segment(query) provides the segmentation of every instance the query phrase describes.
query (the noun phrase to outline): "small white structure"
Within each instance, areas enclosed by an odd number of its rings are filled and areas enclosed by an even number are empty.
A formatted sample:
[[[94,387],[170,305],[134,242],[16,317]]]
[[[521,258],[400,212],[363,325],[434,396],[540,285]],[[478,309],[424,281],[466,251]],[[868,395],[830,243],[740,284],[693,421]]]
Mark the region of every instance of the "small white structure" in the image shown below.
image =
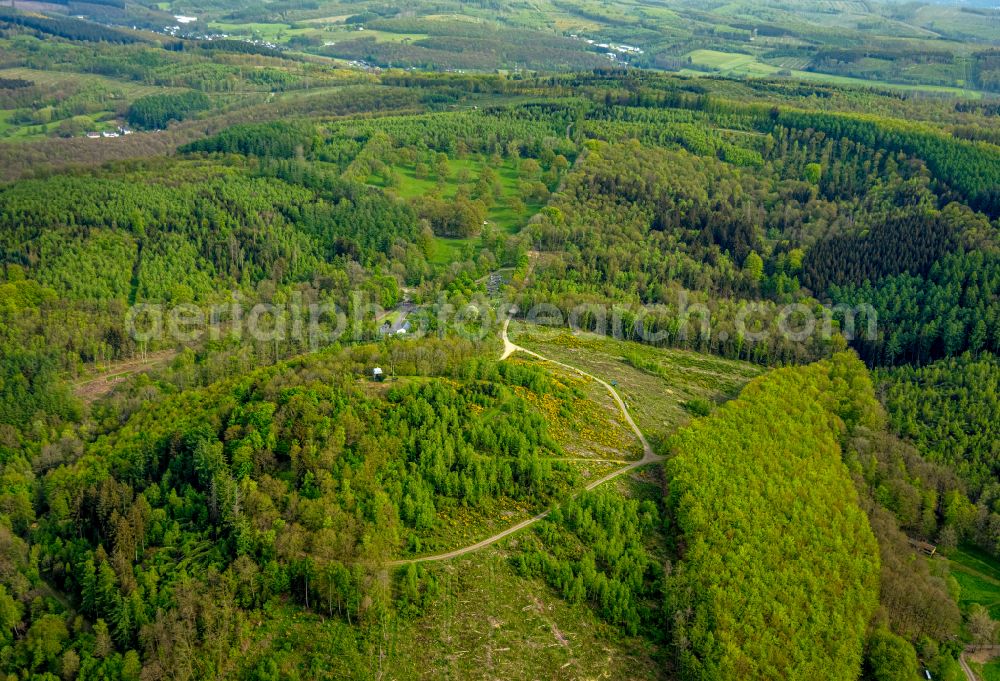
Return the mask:
[[[99,132],[93,131],[92,132],[88,132],[86,136],[91,139],[98,139],[102,136]]]
[[[375,367],[372,371],[372,376],[375,381],[384,381],[384,375],[383,370],[379,367]]]

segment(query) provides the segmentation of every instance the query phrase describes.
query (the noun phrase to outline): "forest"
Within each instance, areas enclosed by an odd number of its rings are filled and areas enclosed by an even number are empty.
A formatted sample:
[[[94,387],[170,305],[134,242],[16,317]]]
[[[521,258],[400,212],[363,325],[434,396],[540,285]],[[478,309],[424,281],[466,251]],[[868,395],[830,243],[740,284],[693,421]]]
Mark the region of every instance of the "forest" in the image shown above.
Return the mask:
[[[521,388],[567,400],[539,369],[477,360],[475,347],[448,341],[328,352],[219,383],[140,404],[124,425],[112,417],[89,443],[65,437],[42,454],[45,499],[35,512],[24,488],[6,488],[5,504],[8,533],[38,523],[33,532],[58,549],[36,566],[50,583],[78,603],[71,611],[53,602],[34,618],[27,640],[11,648],[6,667],[56,673],[66,662],[68,636],[50,638],[40,652],[31,643],[51,626],[64,629],[76,612],[93,622],[93,634],[71,648],[85,676],[113,676],[139,652],[158,674],[186,678],[218,675],[218,662],[178,656],[176,634],[185,617],[177,599],[183,590],[198,589],[205,569],[234,586],[232,607],[249,612],[278,597],[290,597],[307,609],[356,621],[381,617],[376,568],[395,552],[433,549],[432,533],[450,508],[490,506],[509,500],[543,505],[574,483],[573,471],[551,459],[562,453],[543,420],[516,391]],[[397,373],[414,378],[370,396],[355,379],[372,363],[391,363]],[[41,588],[36,578],[4,583],[5,593],[20,597]],[[207,645],[213,637],[211,630],[193,634],[192,646]],[[11,475],[18,459],[12,452],[6,469]]]
[[[722,8],[622,3],[619,13],[585,0],[545,2],[533,9],[502,2],[418,4],[406,14],[377,2],[291,1],[256,6],[70,2],[68,12],[0,11],[0,633],[0,675],[11,679],[525,678],[800,679],[961,679],[964,650],[1000,642],[1000,437],[1000,149],[997,145],[996,40],[979,32],[996,14],[872,3],[829,16],[739,1]],[[261,312],[268,333],[176,332],[171,313],[239,328],[240,307]],[[164,310],[169,333],[139,333],[143,312]],[[282,310],[333,310],[314,321]]]
[[[670,484],[667,506],[677,527],[680,559],[667,580],[667,612],[683,678],[700,679],[732,678],[857,679],[860,671],[865,629],[877,602],[878,562],[876,543],[843,461],[838,440],[856,428],[869,425],[876,397],[864,367],[857,359],[840,353],[827,361],[802,368],[776,370],[748,385],[739,398],[721,407],[715,414],[678,433],[670,443],[675,452],[666,469]]]

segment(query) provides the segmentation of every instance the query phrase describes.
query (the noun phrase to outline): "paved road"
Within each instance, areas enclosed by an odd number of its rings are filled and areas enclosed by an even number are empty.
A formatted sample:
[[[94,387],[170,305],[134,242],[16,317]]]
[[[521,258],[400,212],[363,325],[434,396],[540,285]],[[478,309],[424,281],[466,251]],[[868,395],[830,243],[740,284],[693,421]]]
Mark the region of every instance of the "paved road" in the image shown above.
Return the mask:
[[[664,457],[655,454],[651,446],[632,418],[618,392],[607,382],[575,367],[547,357],[519,346],[509,340],[508,329],[510,320],[508,317],[502,329],[503,351],[500,358],[502,362],[516,352],[521,352],[541,360],[561,367],[596,381],[607,389],[622,412],[623,416],[642,444],[643,450],[643,457],[584,486],[588,491],[631,471],[641,466],[662,461]],[[533,524],[549,515],[549,509],[474,544],[444,553],[389,562],[388,566],[400,566],[417,563],[448,560],[484,548]]]

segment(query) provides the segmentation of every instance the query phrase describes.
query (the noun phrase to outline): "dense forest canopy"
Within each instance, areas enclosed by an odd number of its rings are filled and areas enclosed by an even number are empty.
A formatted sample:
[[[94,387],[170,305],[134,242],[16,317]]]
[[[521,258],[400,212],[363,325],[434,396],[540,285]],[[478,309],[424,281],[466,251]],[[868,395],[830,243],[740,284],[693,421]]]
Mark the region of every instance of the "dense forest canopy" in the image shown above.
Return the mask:
[[[777,370],[750,383],[738,399],[727,404],[710,417],[678,433],[670,443],[676,453],[667,466],[669,481],[668,507],[678,528],[681,557],[667,583],[667,614],[680,654],[679,664],[685,679],[739,678],[857,679],[861,664],[864,632],[877,600],[878,564],[876,543],[841,456],[839,440],[870,419],[875,404],[874,391],[861,362],[843,353],[825,362],[801,368]]]

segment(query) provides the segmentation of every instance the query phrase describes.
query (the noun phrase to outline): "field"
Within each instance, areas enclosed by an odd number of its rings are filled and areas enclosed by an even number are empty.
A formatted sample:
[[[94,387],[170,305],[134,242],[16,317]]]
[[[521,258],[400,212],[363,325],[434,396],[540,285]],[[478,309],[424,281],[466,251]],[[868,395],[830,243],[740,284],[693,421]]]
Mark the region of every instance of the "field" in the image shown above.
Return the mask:
[[[389,167],[389,171],[380,176],[373,176],[368,179],[369,184],[387,189],[401,198],[414,199],[436,193],[443,199],[453,199],[461,187],[475,181],[487,162],[477,158],[460,159],[449,159],[448,164],[450,171],[448,177],[441,183],[430,176],[418,177],[416,164],[396,164]],[[513,161],[507,160],[495,169],[499,180],[500,190],[498,198],[488,210],[486,216],[487,221],[510,234],[516,234],[541,207],[541,202],[536,200],[522,200],[518,184],[521,179],[519,170]],[[435,240],[435,250],[431,259],[434,264],[446,264],[467,258],[467,250],[480,244],[478,237],[464,238],[446,238],[438,236]],[[394,183],[387,182],[385,175],[392,175]]]
[[[791,64],[781,66],[761,61],[752,54],[733,53],[707,49],[697,49],[684,56],[690,59],[693,65],[713,70],[712,72],[731,77],[762,78],[778,76],[782,70],[787,71],[786,77],[810,81],[817,81],[846,86],[867,87],[878,87],[904,91],[921,92],[971,98],[982,98],[982,93],[964,88],[929,85],[918,85],[894,83],[881,80],[871,80],[790,68]],[[687,75],[703,75],[702,71],[687,69],[681,72]],[[801,59],[796,59],[793,64],[804,66]]]
[[[1000,660],[994,660],[984,665],[979,665],[971,662],[970,665],[979,675],[982,681],[1000,681]]]
[[[515,322],[511,324],[510,333],[512,341],[526,348],[582,369],[615,385],[639,426],[648,437],[663,438],[691,419],[691,415],[684,405],[691,400],[705,400],[711,403],[718,403],[734,397],[745,383],[760,373],[761,369],[748,363],[726,360],[691,352],[656,348],[588,333],[573,333],[563,328],[554,328]]]
[[[1000,619],[1000,568],[995,561],[985,554],[971,547],[963,547],[949,556],[951,572],[960,585],[959,604],[964,611],[971,604],[977,603],[987,608],[994,619]]]

